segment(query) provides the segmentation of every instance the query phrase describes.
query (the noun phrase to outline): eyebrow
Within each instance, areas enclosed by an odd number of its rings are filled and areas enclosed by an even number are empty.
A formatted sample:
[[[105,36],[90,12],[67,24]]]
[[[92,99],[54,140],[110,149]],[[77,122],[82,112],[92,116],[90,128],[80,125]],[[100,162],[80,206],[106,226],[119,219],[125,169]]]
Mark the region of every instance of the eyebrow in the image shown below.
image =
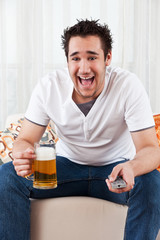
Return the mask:
[[[90,51],[85,51],[89,54],[96,55],[100,55],[96,52],[92,51],[88,50]],[[70,57],[74,56],[80,53],[77,51],[75,53],[74,51],[71,55],[70,53]]]

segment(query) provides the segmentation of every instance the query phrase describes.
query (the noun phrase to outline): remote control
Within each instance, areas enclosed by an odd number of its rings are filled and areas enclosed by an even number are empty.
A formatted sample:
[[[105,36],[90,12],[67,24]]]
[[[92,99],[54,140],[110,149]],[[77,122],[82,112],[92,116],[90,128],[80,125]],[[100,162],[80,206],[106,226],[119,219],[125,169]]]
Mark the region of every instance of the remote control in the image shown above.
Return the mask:
[[[123,179],[122,177],[118,176],[116,180],[113,182],[111,182],[111,185],[113,189],[125,188],[126,187],[126,183]]]

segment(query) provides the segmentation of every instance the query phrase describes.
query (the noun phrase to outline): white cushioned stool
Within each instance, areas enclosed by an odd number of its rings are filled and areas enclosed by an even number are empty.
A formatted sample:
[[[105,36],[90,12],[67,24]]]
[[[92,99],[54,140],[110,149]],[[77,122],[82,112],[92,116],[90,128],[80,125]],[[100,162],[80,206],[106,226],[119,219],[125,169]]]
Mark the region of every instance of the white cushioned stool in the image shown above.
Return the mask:
[[[52,240],[50,239],[60,240],[123,240],[123,235],[127,210],[127,207],[109,202],[104,200],[94,198],[86,197],[64,197],[60,198],[37,200],[31,200],[31,240]]]

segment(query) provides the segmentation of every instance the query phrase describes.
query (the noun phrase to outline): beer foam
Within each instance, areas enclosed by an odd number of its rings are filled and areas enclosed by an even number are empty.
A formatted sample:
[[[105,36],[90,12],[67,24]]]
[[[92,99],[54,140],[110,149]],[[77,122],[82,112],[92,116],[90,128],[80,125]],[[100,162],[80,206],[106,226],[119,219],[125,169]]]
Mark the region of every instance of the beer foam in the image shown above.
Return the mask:
[[[41,160],[45,161],[55,159],[56,157],[55,149],[50,147],[39,147],[41,148],[37,148],[36,151],[36,160],[40,160],[43,161]]]

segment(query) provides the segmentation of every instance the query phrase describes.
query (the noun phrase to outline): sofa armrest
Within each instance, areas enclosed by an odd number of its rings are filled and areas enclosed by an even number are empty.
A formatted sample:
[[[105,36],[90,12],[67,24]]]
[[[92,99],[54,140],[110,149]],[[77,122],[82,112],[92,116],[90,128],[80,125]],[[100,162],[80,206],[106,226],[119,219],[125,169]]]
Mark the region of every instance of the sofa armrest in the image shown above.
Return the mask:
[[[9,128],[11,123],[17,122],[19,119],[24,117],[24,114],[22,113],[18,113],[20,114],[9,115],[6,120],[5,127],[5,128]]]

